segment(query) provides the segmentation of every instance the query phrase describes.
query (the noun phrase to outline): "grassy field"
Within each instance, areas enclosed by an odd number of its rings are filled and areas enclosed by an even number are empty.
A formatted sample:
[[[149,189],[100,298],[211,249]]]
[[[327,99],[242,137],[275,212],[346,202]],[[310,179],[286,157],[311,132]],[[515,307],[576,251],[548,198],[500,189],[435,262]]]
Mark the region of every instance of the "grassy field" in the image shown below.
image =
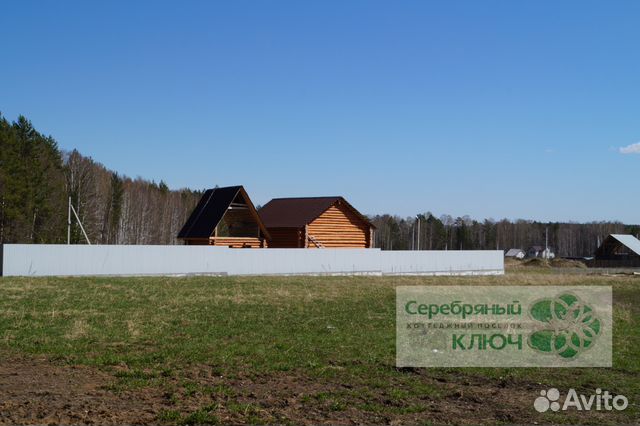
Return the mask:
[[[338,277],[42,278],[1,278],[0,288],[0,422],[135,423],[203,424],[208,423],[377,423],[440,424],[563,423],[614,424],[639,422],[638,397],[640,393],[640,277],[591,275],[543,269],[513,271],[498,277]],[[610,369],[395,369],[395,286],[400,285],[449,285],[612,285],[614,289],[614,367]],[[624,412],[558,413],[537,414],[532,404],[539,391],[549,387],[572,388],[590,394],[598,387],[628,396],[630,405]]]

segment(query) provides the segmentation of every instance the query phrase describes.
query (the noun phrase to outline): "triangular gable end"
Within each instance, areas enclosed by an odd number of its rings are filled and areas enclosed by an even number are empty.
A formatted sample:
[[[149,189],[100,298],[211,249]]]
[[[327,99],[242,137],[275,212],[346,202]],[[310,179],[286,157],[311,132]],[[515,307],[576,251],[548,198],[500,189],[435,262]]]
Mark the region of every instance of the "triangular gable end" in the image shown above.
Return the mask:
[[[308,223],[311,223],[317,219],[321,216],[328,210],[332,207],[339,203],[343,205],[353,213],[368,226],[373,229],[377,229],[369,220],[354,207],[342,197],[338,197],[335,201],[322,211],[315,217],[311,219]]]
[[[240,187],[239,191],[229,205],[218,223],[214,229],[212,236],[242,237],[249,236],[258,236],[252,235],[253,227],[261,234],[263,238],[270,239],[270,235],[261,220],[250,198],[244,188]]]
[[[637,256],[640,256],[640,241],[632,235],[620,234],[609,234],[595,252],[596,256],[600,256],[614,255],[618,254],[620,249],[625,250],[629,254]]]
[[[242,186],[229,187],[210,189],[205,192],[178,235],[178,238],[188,240],[201,240],[213,237],[222,230],[229,238],[251,236],[252,230],[256,230],[255,237],[260,232],[264,238],[269,239],[269,234],[261,220],[249,196]]]

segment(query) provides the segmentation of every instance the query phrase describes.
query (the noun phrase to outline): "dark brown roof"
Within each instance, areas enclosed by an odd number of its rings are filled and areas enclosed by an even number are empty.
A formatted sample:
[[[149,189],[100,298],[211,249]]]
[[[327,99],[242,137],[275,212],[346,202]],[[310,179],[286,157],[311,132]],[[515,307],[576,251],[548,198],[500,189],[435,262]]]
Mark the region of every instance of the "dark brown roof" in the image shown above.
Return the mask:
[[[264,235],[268,236],[265,226],[260,220],[250,199],[242,186],[232,186],[230,187],[216,188],[206,190],[199,202],[178,234],[178,238],[209,238],[213,233],[215,228],[223,217],[231,204],[240,192],[249,206],[253,211],[259,226]]]
[[[300,228],[310,223],[338,201],[342,202],[364,221],[370,226],[374,227],[369,221],[342,197],[338,196],[330,197],[312,197],[290,198],[277,198],[270,201],[258,211],[262,221],[267,228]]]

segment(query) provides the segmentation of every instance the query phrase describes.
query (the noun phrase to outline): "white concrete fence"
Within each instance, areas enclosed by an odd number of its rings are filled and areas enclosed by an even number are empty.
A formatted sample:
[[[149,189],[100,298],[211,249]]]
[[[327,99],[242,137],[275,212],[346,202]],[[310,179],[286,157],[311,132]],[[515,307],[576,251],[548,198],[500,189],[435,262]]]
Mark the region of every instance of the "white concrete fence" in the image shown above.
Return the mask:
[[[233,249],[212,246],[67,245],[4,244],[0,250],[0,276],[105,276],[178,275],[367,275],[496,275],[504,273],[503,252],[499,250],[479,251],[383,251],[375,249]]]

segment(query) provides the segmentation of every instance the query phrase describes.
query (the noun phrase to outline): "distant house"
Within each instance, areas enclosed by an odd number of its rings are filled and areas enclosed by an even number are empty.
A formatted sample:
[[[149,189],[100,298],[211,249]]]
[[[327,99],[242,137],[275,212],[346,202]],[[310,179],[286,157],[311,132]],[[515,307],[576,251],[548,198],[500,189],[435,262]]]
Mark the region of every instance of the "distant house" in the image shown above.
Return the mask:
[[[534,258],[553,259],[555,256],[555,254],[551,248],[546,248],[542,246],[536,245],[531,247],[527,250],[526,257],[529,258]]]
[[[178,238],[188,245],[205,245],[224,246],[234,248],[369,248],[373,246],[374,225],[343,198],[339,196],[333,197],[283,198],[273,199],[257,212],[247,193],[242,186],[208,189],[204,194],[179,233]]]
[[[524,251],[525,250],[512,248],[513,249],[509,249],[505,254],[505,257],[509,258],[522,259],[526,256]]]
[[[631,235],[621,234],[612,234],[607,236],[595,253],[594,259],[588,262],[588,266],[593,267],[640,267],[640,240]]]
[[[329,197],[279,198],[271,200],[263,207],[258,212],[262,221],[270,234],[269,248],[371,248],[373,244],[374,225],[341,196]]]
[[[198,204],[179,233],[178,238],[183,240],[186,245],[204,245],[225,246],[235,248],[252,248],[267,247],[269,234],[248,195],[242,186],[226,187],[206,190]]]

